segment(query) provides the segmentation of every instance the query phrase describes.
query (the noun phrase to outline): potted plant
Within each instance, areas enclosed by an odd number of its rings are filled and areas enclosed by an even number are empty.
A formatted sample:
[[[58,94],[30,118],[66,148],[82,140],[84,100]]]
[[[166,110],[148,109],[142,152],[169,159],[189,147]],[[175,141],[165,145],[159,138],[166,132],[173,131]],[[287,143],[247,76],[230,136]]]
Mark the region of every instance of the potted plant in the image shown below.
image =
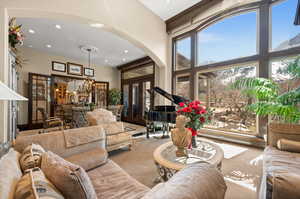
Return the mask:
[[[108,95],[108,99],[109,103],[108,110],[112,111],[114,114],[115,115],[120,115],[122,110],[120,110],[123,106],[121,104],[121,91],[119,89],[113,88],[114,89],[110,89]]]
[[[287,131],[287,128],[299,129],[299,125],[298,125],[300,118],[299,101],[300,103],[300,87],[292,89],[288,89],[287,91],[282,93],[280,89],[280,83],[275,82],[271,79],[261,78],[242,78],[233,83],[231,87],[235,89],[241,89],[243,93],[254,98],[257,101],[247,106],[247,109],[255,113],[256,115],[264,117],[269,116],[271,120],[269,124],[269,132],[272,128],[282,132]],[[288,83],[292,81],[299,80],[300,76],[300,67],[299,63],[300,59],[299,57],[292,62],[288,64],[286,68],[282,69],[280,72],[285,75],[289,77]]]
[[[206,124],[211,122],[212,110],[209,109],[204,106],[202,106],[200,101],[196,100],[195,101],[189,102],[184,103],[184,102],[179,103],[179,107],[177,111],[177,114],[187,116],[185,117],[189,118],[189,122],[187,122],[186,126],[192,133],[192,139],[191,146],[189,146],[189,148],[194,147],[192,148],[197,148],[196,138],[198,130],[204,126]]]
[[[121,99],[121,91],[119,89],[113,88],[114,89],[110,89],[108,95],[109,101],[109,105],[120,105]]]

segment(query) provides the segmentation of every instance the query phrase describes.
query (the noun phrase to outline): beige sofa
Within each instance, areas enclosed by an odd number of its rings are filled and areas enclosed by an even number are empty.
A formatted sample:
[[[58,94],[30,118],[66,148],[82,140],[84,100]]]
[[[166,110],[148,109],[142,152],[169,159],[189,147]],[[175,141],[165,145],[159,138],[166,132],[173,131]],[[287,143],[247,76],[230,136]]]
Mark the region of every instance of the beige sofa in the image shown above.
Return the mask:
[[[116,116],[114,116],[112,112],[105,109],[95,109],[95,110],[91,112],[87,112],[86,117],[88,121],[90,126],[102,125],[105,130],[107,137],[107,151],[111,151],[126,147],[131,148],[133,140],[132,141],[132,136],[130,133],[126,132],[124,128],[124,124],[121,122],[117,122],[116,120]]]
[[[168,182],[158,184],[152,190],[140,183],[130,176],[116,164],[107,158],[107,154],[105,148],[105,134],[102,128],[98,126],[86,127],[79,129],[73,129],[66,132],[57,131],[44,134],[39,134],[28,136],[18,136],[14,145],[14,149],[11,149],[5,156],[0,159],[0,174],[7,176],[0,178],[0,198],[5,198],[12,199],[17,180],[20,178],[21,173],[18,161],[19,153],[28,145],[32,143],[40,144],[44,149],[53,151],[71,162],[79,165],[86,169],[99,199],[158,199],[162,198],[167,199],[220,199],[224,198],[226,187],[223,177],[218,170],[206,164],[194,164],[182,170],[173,176]]]
[[[300,198],[300,193],[299,189],[300,181],[300,153],[297,153],[279,150],[277,147],[278,140],[283,139],[287,139],[296,141],[300,141],[300,126],[291,126],[288,124],[276,124],[274,123],[269,125],[268,136],[268,145],[265,149],[263,155],[263,175],[262,175],[260,188],[258,192],[259,196],[257,197],[260,199],[265,199],[290,198],[288,199]]]

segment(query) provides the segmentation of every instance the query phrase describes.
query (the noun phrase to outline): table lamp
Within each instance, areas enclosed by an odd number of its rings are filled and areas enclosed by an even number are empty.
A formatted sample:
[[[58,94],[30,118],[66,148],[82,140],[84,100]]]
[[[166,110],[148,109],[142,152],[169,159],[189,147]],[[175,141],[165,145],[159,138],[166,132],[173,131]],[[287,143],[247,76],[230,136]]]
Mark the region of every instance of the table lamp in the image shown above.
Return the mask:
[[[0,101],[28,101],[28,99],[20,95],[11,89],[3,83],[0,80]]]

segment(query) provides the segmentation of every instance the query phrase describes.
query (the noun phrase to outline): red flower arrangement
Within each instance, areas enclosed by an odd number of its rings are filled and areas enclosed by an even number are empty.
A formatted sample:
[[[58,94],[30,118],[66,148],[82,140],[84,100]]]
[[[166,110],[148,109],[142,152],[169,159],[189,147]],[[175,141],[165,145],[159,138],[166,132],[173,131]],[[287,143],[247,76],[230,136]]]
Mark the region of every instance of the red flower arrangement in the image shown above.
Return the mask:
[[[194,140],[192,143],[194,148],[196,146],[195,140],[194,136],[198,135],[197,134],[197,131],[201,128],[206,124],[211,122],[212,110],[209,109],[202,105],[200,101],[196,100],[191,102],[185,103],[183,102],[179,103],[179,107],[177,110],[177,114],[186,116],[186,117],[190,118],[190,122],[187,123],[186,127],[189,128],[192,133],[193,139]]]

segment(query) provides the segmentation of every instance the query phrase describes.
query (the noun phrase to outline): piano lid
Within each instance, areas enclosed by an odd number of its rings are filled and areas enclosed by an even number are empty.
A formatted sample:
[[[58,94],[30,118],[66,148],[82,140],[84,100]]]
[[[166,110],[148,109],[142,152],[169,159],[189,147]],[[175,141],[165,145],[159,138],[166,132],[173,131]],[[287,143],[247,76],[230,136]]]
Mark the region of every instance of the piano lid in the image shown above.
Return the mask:
[[[176,104],[179,104],[181,102],[186,102],[191,100],[186,99],[183,97],[176,95],[171,94],[165,91],[159,87],[154,87],[153,90],[154,91],[165,97],[171,101]]]

